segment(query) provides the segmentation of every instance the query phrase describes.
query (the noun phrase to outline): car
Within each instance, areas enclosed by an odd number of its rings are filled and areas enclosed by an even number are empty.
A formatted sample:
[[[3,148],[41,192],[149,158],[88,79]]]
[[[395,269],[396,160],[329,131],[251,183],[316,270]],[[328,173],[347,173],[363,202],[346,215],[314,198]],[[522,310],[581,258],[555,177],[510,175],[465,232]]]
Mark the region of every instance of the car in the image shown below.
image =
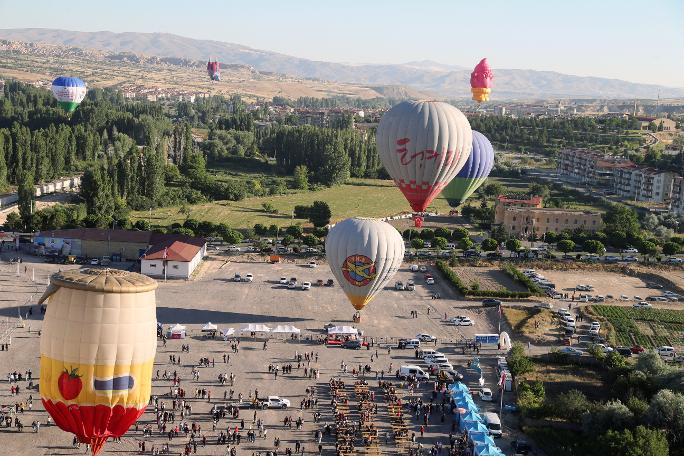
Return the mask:
[[[406,286],[406,290],[410,291],[414,291],[415,289],[415,284],[414,280],[410,279],[409,281],[408,279]]]
[[[427,277],[425,281],[426,285],[431,285],[435,284],[435,281],[433,277]]]
[[[602,343],[597,343],[592,346],[600,349],[606,354],[611,352],[615,350],[613,348]]]
[[[244,282],[253,282],[254,276],[253,278],[253,274],[249,273],[245,275],[243,279]]]
[[[431,359],[428,359],[426,362],[427,366],[432,369],[434,368],[435,371],[439,369],[453,369],[453,366],[449,363],[447,358],[435,358]]]
[[[567,346],[569,347],[564,347],[559,350],[560,353],[572,356],[582,356],[583,352],[575,348],[571,347]]]
[[[607,263],[617,263],[620,259],[619,257],[615,256],[607,256],[603,259]]]
[[[680,264],[684,263],[684,259],[676,257],[670,257],[665,261],[672,264]]]
[[[332,279],[328,279],[326,283],[325,282],[325,286],[329,287],[333,287],[334,285],[334,280]]]
[[[626,249],[621,250],[621,253],[629,253],[634,254],[638,253],[638,250],[636,248],[630,247],[628,248],[624,248]]]
[[[628,347],[617,347],[616,350],[619,354],[625,357],[630,357],[632,356],[632,352],[630,348]]]
[[[650,309],[653,307],[650,303],[643,301],[642,301],[633,305],[633,308],[640,309]]]
[[[420,265],[418,269],[419,269],[419,271],[424,273],[427,272],[427,267],[424,265]]]
[[[237,282],[241,282],[242,281],[242,277],[241,274],[237,273],[235,273],[233,279],[233,281]]]
[[[315,268],[317,267],[317,263],[314,261],[309,261],[307,265],[310,268]]]
[[[519,413],[520,410],[517,404],[513,404],[509,403],[503,405],[503,410],[507,412],[515,414],[515,413]]]
[[[482,388],[479,393],[479,396],[481,400],[486,401],[493,401],[493,395],[491,389],[487,388]]]
[[[293,281],[291,280],[288,284],[288,289],[293,289],[297,288],[297,281]]]
[[[92,265],[99,265],[100,263],[99,259],[95,258],[93,259],[91,259],[89,264]]]
[[[417,335],[416,334],[416,339],[420,340],[422,342],[432,342],[436,340],[436,337],[426,333],[421,333]]]
[[[403,291],[405,288],[403,282],[399,281],[398,280],[395,284],[395,289],[399,291]]]
[[[304,290],[310,290],[311,288],[311,282],[303,282],[301,286],[301,289]]]
[[[277,409],[284,409],[290,407],[290,400],[282,398],[278,396],[268,396],[266,403],[266,408]]]
[[[333,327],[338,326],[334,323],[330,322],[325,325],[324,325],[323,329],[327,332],[328,329]]]
[[[354,339],[350,339],[352,340],[345,341],[343,345],[342,344],[343,348],[348,349],[352,349],[357,350],[361,349],[362,345],[361,341]]]
[[[410,265],[409,269],[411,272],[415,272],[419,271],[419,266],[414,264]]]
[[[537,303],[536,305],[535,303],[535,308],[544,309],[552,309],[553,307],[554,306],[550,303]]]
[[[635,345],[630,348],[630,349],[633,354],[639,354],[644,352],[645,350],[646,349],[642,346],[638,345]]]
[[[684,355],[679,355],[675,357],[674,362],[677,363],[683,363],[684,361]]]
[[[640,260],[637,257],[633,256],[628,256],[623,259],[624,262],[637,262]]]
[[[656,289],[663,289],[663,285],[653,282],[646,282],[646,286],[649,288]]]
[[[468,317],[464,316],[458,316],[451,319],[452,323],[456,326],[473,326],[474,322]]]
[[[511,442],[511,447],[515,455],[528,455],[532,450],[531,446],[526,441],[522,440],[515,440]]]
[[[449,362],[447,357],[443,354],[441,353],[437,353],[439,354],[427,355],[422,359],[424,360],[426,364],[430,365],[442,363],[447,363]]]
[[[503,303],[500,300],[491,298],[487,298],[483,300],[482,301],[482,305],[485,307],[496,307],[501,305]]]
[[[665,360],[672,360],[672,361],[677,357],[676,352],[674,348],[670,346],[661,346],[656,349],[656,350],[660,357],[664,359]]]
[[[420,340],[416,339],[400,339],[398,343],[398,348],[403,349],[418,349],[420,346]]]
[[[279,283],[282,285],[286,285],[288,284],[288,280],[287,277],[280,277]]]
[[[240,247],[236,246],[229,246],[227,250],[230,252],[240,252]]]

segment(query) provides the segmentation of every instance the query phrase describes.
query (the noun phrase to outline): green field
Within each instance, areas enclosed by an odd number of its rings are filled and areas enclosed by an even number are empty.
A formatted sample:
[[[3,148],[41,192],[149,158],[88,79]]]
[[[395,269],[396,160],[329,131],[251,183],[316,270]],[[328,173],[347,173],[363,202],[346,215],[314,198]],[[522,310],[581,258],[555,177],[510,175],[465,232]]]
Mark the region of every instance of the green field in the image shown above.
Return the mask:
[[[190,206],[188,218],[211,221],[217,223],[225,223],[232,228],[251,228],[257,223],[268,225],[288,226],[303,220],[292,220],[291,215],[295,205],[310,205],[316,200],[326,201],[330,205],[334,222],[352,216],[383,217],[412,211],[400,190],[390,180],[362,179],[351,179],[347,184],[315,191],[306,191],[284,195],[247,198],[241,201],[218,201]],[[135,211],[131,213],[131,220],[149,220],[152,225],[166,226],[176,222],[182,223],[187,217],[181,211],[179,206],[161,208],[151,211]],[[448,213],[450,209],[445,199],[440,197],[434,201],[430,209],[443,213]],[[272,204],[278,211],[277,215],[266,213],[261,206],[266,202]]]
[[[622,345],[631,346],[634,342],[645,347],[655,347],[664,345],[679,346],[684,346],[684,311],[665,309],[638,309],[622,307],[597,305],[592,307],[594,313],[607,319],[615,329],[618,344]]]

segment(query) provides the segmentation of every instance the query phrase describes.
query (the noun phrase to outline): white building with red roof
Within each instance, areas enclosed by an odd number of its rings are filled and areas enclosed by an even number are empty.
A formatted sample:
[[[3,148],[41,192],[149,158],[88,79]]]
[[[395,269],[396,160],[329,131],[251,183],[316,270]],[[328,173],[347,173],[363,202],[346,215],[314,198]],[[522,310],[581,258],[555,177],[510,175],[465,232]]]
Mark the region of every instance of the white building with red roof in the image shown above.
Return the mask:
[[[189,279],[206,254],[206,244],[204,239],[178,235],[162,235],[156,234],[155,241],[140,258],[141,264],[141,273],[149,276],[169,278],[180,278]]]

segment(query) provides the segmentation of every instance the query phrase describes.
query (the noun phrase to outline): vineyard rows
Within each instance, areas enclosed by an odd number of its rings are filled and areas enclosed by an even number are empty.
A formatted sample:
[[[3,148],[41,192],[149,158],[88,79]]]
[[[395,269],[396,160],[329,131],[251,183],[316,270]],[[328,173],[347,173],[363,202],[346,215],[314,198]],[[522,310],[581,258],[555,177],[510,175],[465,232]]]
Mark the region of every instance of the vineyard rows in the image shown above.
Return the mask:
[[[596,314],[605,318],[611,323],[616,332],[616,338],[619,345],[630,346],[635,343],[647,347],[655,347],[663,345],[669,345],[680,346],[684,345],[684,311],[665,309],[638,309],[603,305],[593,306],[593,310]],[[640,328],[649,327],[652,333],[645,334]]]

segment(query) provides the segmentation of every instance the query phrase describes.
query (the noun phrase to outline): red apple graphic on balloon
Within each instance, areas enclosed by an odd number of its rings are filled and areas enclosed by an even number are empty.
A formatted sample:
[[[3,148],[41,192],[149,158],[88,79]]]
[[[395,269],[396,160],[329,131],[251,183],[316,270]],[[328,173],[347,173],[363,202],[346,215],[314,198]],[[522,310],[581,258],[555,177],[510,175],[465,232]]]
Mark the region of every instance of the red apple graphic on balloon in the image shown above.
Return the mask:
[[[78,368],[73,368],[70,372],[66,368],[58,378],[58,388],[62,396],[67,400],[71,400],[77,397],[80,393],[82,389],[82,384],[81,375],[78,374]]]

